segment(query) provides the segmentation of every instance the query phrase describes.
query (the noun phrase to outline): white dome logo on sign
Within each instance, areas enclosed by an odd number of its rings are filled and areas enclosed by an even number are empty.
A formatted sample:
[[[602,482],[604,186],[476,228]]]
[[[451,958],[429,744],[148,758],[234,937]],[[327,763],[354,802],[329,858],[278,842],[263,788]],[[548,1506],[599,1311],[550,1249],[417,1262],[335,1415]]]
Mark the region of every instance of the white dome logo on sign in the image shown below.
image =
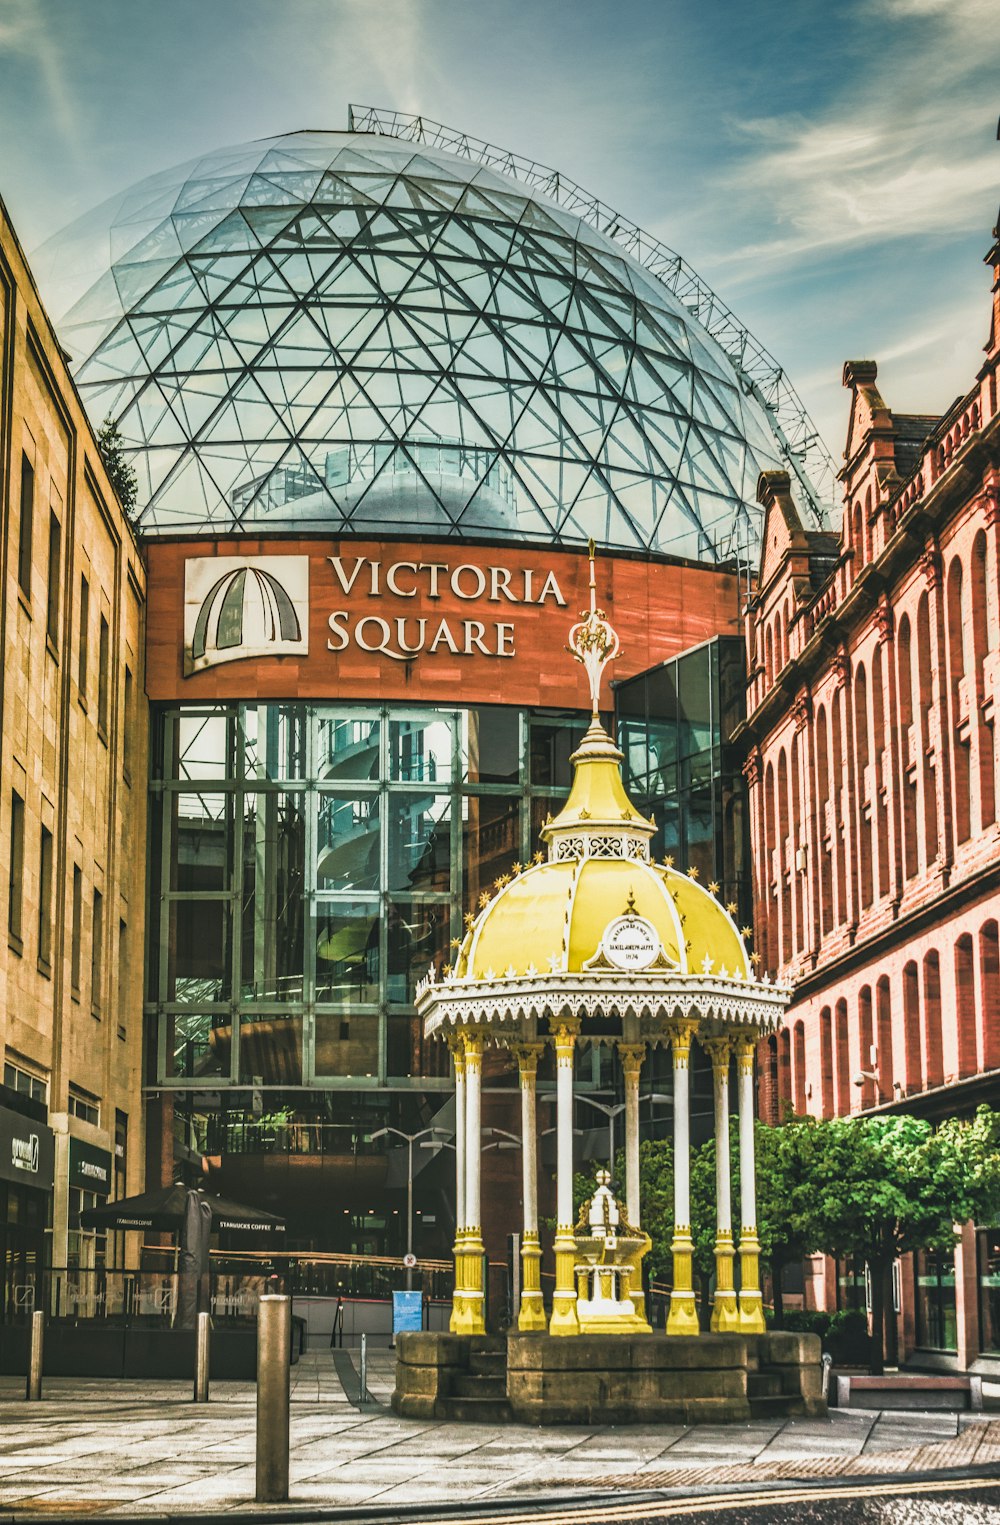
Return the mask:
[[[662,952],[661,940],[654,926],[645,918],[632,915],[624,915],[611,922],[606,929],[602,941],[602,950],[608,962],[616,968],[623,970],[643,970],[652,966]]]

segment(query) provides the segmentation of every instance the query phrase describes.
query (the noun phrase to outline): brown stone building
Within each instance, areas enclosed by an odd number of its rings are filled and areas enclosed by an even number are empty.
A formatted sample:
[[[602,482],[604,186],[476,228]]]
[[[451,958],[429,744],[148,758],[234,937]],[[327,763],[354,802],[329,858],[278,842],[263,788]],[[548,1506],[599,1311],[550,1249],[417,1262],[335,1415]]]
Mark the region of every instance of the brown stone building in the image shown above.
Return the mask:
[[[850,361],[843,370],[851,408],[843,471],[843,520],[840,535],[804,531],[786,475],[765,472],[758,488],[766,519],[759,583],[747,615],[749,778],[757,947],[768,969],[797,987],[784,1032],[762,1052],[761,1111],[773,1119],[784,1104],[820,1116],[903,1109],[933,1118],[1000,1101],[1000,841],[995,708],[1000,677],[1000,245],[987,256],[994,272],[993,309],[985,362],[972,388],[941,417],[894,414],[880,395],[874,361]],[[955,1257],[923,1256],[900,1268],[901,1335],[904,1348],[965,1365],[980,1352],[1000,1352],[1000,1237],[993,1227],[967,1228]],[[805,1295],[828,1307],[860,1294],[853,1268],[817,1265]]]
[[[147,717],[144,689],[144,570],[134,536],[102,466],[97,445],[5,209],[0,203],[0,649],[0,886],[6,935],[0,939],[0,1036],[4,1065],[0,1094],[0,1255],[3,1303],[29,1298],[33,1269],[44,1261],[56,1267],[93,1264],[122,1251],[79,1231],[79,1210],[102,1197],[123,1195],[141,1184],[141,1061]]]

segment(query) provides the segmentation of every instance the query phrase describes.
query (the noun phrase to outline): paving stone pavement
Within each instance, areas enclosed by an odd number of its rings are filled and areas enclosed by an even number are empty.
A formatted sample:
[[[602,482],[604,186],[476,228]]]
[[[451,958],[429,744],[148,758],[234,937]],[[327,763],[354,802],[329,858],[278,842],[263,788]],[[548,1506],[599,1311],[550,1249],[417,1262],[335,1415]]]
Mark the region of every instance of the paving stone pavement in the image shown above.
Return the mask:
[[[483,1499],[504,1494],[618,1487],[657,1487],[790,1476],[834,1475],[1000,1462],[1000,1422],[970,1415],[833,1412],[828,1419],[755,1420],[742,1425],[531,1428],[516,1426],[475,1426],[398,1419],[386,1408],[352,1408],[335,1373],[329,1351],[311,1352],[292,1369],[290,1501],[311,1506]],[[0,1509],[22,1513],[114,1512],[130,1516],[168,1512],[220,1512],[252,1504],[255,1484],[255,1391],[252,1383],[215,1383],[209,1406],[194,1406],[189,1383],[47,1379],[42,1403],[28,1406],[23,1400],[23,1379],[0,1378]],[[369,1356],[369,1391],[385,1404],[393,1385],[393,1356],[381,1350]]]

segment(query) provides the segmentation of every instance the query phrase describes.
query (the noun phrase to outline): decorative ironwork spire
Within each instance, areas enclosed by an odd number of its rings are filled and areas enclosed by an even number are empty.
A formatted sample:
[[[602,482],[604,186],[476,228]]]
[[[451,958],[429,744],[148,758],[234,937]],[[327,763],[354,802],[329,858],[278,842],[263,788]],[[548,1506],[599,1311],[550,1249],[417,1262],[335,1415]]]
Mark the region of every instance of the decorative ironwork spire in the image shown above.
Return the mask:
[[[592,537],[588,543],[590,570],[589,590],[590,596],[590,610],[581,611],[581,619],[570,630],[568,650],[584,666],[588,677],[592,703],[592,719],[597,722],[599,716],[601,683],[604,667],[619,655],[621,647],[618,635],[608,620],[605,611],[597,607],[595,567],[596,546]]]

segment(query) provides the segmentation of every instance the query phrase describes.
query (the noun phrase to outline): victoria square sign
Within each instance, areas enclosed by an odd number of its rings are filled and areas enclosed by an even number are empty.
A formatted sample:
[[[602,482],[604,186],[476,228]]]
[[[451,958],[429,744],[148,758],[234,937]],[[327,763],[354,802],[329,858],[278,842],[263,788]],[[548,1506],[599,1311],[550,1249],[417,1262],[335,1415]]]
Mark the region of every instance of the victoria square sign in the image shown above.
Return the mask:
[[[587,700],[583,672],[557,659],[565,644],[566,621],[588,601],[588,562],[584,552],[553,550],[545,546],[274,537],[265,539],[179,540],[151,538],[146,544],[148,568],[147,688],[152,699],[182,702],[231,698],[386,700],[525,704],[585,708]],[[615,664],[619,678],[641,670],[727,628],[737,630],[737,582],[714,569],[611,554],[604,561],[608,582],[606,601],[622,634],[623,658]]]

